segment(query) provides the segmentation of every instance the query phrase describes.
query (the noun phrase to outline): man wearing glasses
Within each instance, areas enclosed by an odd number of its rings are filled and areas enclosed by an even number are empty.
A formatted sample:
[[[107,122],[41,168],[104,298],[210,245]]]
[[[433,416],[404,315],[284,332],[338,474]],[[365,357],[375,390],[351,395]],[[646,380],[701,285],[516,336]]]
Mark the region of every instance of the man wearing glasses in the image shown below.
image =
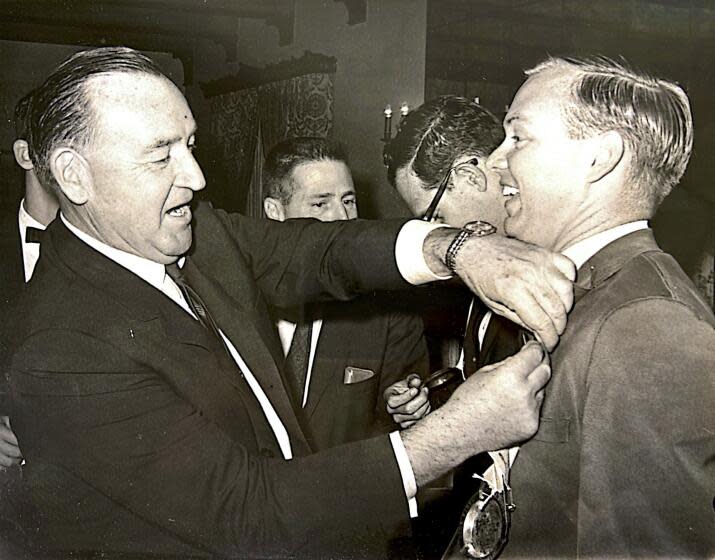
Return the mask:
[[[426,220],[463,228],[462,237],[503,233],[503,222],[506,216],[502,191],[497,174],[486,165],[488,156],[501,142],[504,136],[500,122],[488,110],[463,97],[444,96],[427,102],[404,119],[396,136],[385,149],[385,159],[389,179],[414,215]],[[425,323],[429,326],[439,325],[441,337],[448,336],[442,366],[457,366],[436,372],[426,384],[430,387],[432,401],[435,405],[446,397],[435,397],[444,387],[472,374],[481,367],[498,362],[516,353],[525,341],[525,333],[511,321],[496,315],[465,290],[454,297],[455,290],[441,290],[426,307]],[[472,458],[454,473],[454,479],[443,481],[444,489],[431,489],[431,497],[436,497],[418,523],[418,534],[425,557],[441,556],[459,525],[459,517],[471,497],[479,495],[479,479],[472,478],[474,474],[481,475],[491,466],[491,459],[485,454]],[[425,414],[428,397],[421,380],[412,376],[386,391],[385,398],[395,420],[408,427]]]
[[[385,149],[388,178],[414,214],[428,221],[439,222],[466,229],[464,235],[485,235],[493,232],[502,233],[505,216],[504,199],[498,177],[486,164],[487,158],[503,139],[502,125],[488,110],[465,98],[456,96],[444,96],[427,102],[405,118],[396,136]],[[428,324],[448,324],[448,335],[458,339],[458,344],[448,349],[441,366],[456,366],[470,374],[485,365],[497,362],[518,351],[522,344],[521,334],[514,324],[500,316],[494,317],[488,309],[466,292],[457,298],[442,290],[439,307],[428,311],[430,315],[438,314],[437,318],[427,317]],[[386,395],[389,408],[397,420],[407,425],[417,419],[415,412],[420,411],[427,397],[423,392],[402,393],[399,388]],[[406,382],[414,388],[419,387],[419,381],[413,378]]]

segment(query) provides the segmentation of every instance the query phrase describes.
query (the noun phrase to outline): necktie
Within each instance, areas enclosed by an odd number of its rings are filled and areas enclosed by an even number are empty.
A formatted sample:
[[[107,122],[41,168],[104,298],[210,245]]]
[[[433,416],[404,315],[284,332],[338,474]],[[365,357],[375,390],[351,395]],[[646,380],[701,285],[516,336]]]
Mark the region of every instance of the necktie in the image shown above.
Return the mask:
[[[25,243],[41,243],[41,241],[46,232],[39,228],[28,226],[25,230]]]
[[[309,359],[312,330],[312,321],[310,317],[304,316],[297,324],[285,362],[285,371],[297,409],[302,408],[303,398],[307,376]]]
[[[209,312],[205,304],[201,298],[191,287],[186,281],[181,270],[176,264],[166,265],[166,272],[174,281],[182,293],[183,297],[201,325],[215,337],[221,344],[225,349],[225,345],[219,331],[218,327]]]
[[[478,337],[478,329],[480,324],[488,309],[479,302],[475,300],[467,325],[463,341],[464,359],[464,370],[465,378],[470,376],[478,369],[477,365],[480,351]]]

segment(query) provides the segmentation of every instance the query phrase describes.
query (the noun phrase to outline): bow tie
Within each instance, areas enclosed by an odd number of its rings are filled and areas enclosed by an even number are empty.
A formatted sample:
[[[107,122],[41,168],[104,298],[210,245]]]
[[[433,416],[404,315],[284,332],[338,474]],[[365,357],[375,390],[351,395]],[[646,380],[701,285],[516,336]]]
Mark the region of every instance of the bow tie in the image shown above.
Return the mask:
[[[27,226],[25,232],[25,243],[41,243],[43,237],[46,233],[46,231],[42,229],[36,228],[31,226]]]

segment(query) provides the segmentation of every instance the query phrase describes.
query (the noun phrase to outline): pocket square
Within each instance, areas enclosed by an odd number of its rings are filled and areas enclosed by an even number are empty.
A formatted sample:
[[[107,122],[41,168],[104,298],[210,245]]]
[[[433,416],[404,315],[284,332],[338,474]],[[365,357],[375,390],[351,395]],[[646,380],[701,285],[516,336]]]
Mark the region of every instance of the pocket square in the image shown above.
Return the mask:
[[[359,383],[368,379],[369,379],[375,375],[374,371],[367,369],[359,368],[351,366],[347,366],[344,371],[344,378],[343,380],[344,384],[352,384]]]

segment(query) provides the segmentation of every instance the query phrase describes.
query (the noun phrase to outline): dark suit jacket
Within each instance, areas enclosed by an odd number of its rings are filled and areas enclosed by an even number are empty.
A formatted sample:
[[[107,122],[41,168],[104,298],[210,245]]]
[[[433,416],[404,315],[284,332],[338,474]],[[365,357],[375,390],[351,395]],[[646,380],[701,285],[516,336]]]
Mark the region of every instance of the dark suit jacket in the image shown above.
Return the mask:
[[[0,261],[2,265],[0,269],[0,310],[4,312],[8,304],[24,287],[24,267],[23,263],[21,241],[19,233],[17,212],[19,201],[12,212],[4,211],[0,224]]]
[[[258,379],[289,432],[296,459],[284,461],[257,401],[218,342],[172,301],[132,273],[85,245],[58,220],[50,226],[35,275],[12,318],[13,356],[10,371],[13,422],[27,461],[24,476],[40,516],[36,535],[54,549],[98,552],[243,557],[329,556],[368,557],[387,553],[388,537],[407,529],[408,515],[403,483],[387,435],[312,455],[290,404],[278,364],[282,358],[277,334],[267,312],[267,302],[287,307],[313,299],[346,298],[361,290],[406,287],[395,268],[393,250],[400,223],[342,222],[327,224],[309,220],[281,223],[226,215],[201,204],[195,211],[194,243],[184,269],[187,280],[206,302],[214,317]]]
[[[362,298],[354,302],[325,304],[316,311],[323,320],[314,359],[307,401],[303,412],[317,449],[323,449],[385,433],[399,428],[387,413],[383,393],[388,386],[414,372],[424,377],[428,372],[428,360],[421,319],[416,315],[390,309],[390,303],[383,298]],[[349,366],[370,370],[376,374],[369,379],[355,384],[344,384],[344,371]]]
[[[634,232],[609,244],[579,269],[575,305],[559,345],[552,355],[552,378],[546,389],[539,430],[532,440],[522,446],[512,470],[513,495],[517,508],[512,518],[512,533],[503,557],[557,557],[561,558],[622,557],[672,558],[712,557],[715,552],[715,518],[713,507],[715,472],[715,334],[713,314],[672,257],[658,249],[649,230]]]

